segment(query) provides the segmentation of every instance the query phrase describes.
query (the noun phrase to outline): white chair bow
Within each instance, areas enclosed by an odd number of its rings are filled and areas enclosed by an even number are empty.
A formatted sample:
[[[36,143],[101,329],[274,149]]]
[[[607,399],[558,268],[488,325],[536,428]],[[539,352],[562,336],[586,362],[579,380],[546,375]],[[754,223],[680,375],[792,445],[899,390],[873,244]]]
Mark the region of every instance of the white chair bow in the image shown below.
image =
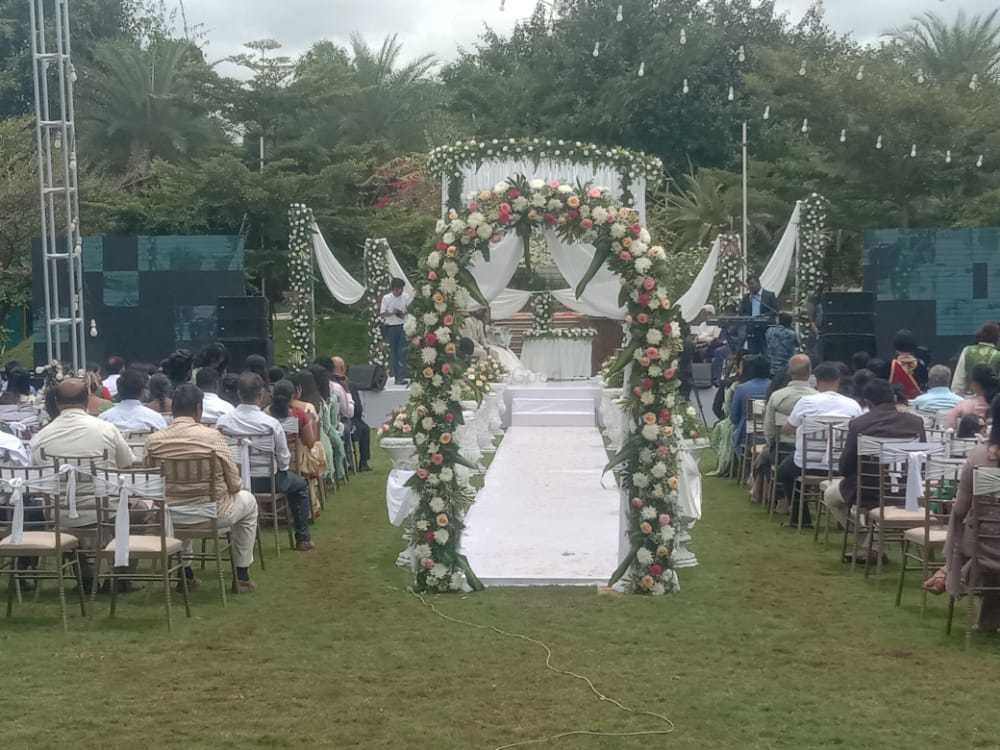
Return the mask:
[[[24,478],[16,477],[14,478],[0,480],[0,485],[10,490],[9,504],[13,506],[10,540],[13,545],[23,544],[24,522],[24,493],[26,485]]]
[[[1000,494],[1000,469],[992,467],[976,467],[973,473],[973,495],[996,495]]]
[[[240,438],[238,441],[242,490],[251,491],[251,470],[250,449],[251,441],[247,438]]]
[[[59,474],[66,477],[66,491],[68,507],[68,517],[74,520],[79,519],[80,515],[77,509],[77,477],[78,467],[69,463],[60,465]]]

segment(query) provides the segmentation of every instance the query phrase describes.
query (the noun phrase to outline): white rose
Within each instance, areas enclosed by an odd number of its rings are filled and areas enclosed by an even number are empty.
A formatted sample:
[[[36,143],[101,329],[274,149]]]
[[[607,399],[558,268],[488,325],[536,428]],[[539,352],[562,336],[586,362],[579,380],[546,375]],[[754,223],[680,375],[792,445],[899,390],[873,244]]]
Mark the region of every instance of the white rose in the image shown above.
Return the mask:
[[[640,229],[639,240],[647,245],[650,243],[651,239],[650,233],[644,228]]]
[[[440,513],[445,509],[445,503],[442,497],[435,496],[431,500],[429,504],[431,509],[435,513]]]
[[[580,216],[583,218],[588,218],[591,214],[591,208],[587,205],[582,205],[579,209]]]
[[[653,560],[652,554],[649,550],[643,547],[638,550],[636,557],[638,563],[642,565],[650,565]]]
[[[676,427],[682,427],[684,423],[684,419],[682,415],[676,414],[672,418],[673,425]]]
[[[427,436],[421,433],[416,433],[414,436],[414,440],[415,444],[419,446],[424,444],[427,440]]]
[[[408,337],[412,336],[416,333],[417,327],[417,321],[415,317],[409,314],[404,320],[404,332]]]
[[[641,274],[644,274],[648,272],[652,266],[652,261],[644,257],[640,257],[633,262],[637,272]]]
[[[662,541],[667,542],[672,541],[676,534],[675,529],[671,526],[664,526],[666,527],[661,527],[659,535]]]
[[[436,324],[438,320],[438,316],[434,313],[429,312],[422,315],[421,320],[424,326],[430,327]]]
[[[442,292],[450,295],[455,293],[458,288],[458,283],[454,278],[450,276],[440,281],[440,288]]]
[[[681,337],[681,329],[679,325],[673,325],[671,332],[671,337],[676,339]]]
[[[649,484],[649,479],[644,473],[637,472],[632,475],[632,484],[637,488],[646,488]]]
[[[421,425],[424,430],[428,431],[432,429],[434,425],[434,420],[430,417],[424,417],[421,421]]]
[[[455,276],[458,272],[459,268],[456,262],[448,260],[443,265],[443,269],[447,275],[451,276]]]
[[[642,508],[641,515],[642,520],[651,520],[657,517],[657,510],[652,506],[646,506]]]
[[[430,284],[424,284],[421,289],[421,293],[423,297],[428,298],[432,296],[432,290]]]
[[[653,246],[649,251],[648,255],[656,260],[663,260],[666,258],[666,254],[665,249],[661,246]]]
[[[629,249],[633,256],[645,256],[648,249],[648,245],[640,241],[636,241],[632,243]]]
[[[657,479],[661,479],[665,477],[667,473],[667,469],[666,465],[662,462],[657,462],[651,470],[651,474]]]
[[[653,345],[657,345],[661,343],[663,336],[662,332],[657,329],[649,329],[646,334],[646,340],[649,344]]]
[[[468,220],[469,225],[475,227],[481,224],[486,220],[483,214],[477,211],[470,214]]]
[[[663,371],[658,365],[651,365],[648,369],[648,373],[649,377],[653,378],[657,378],[661,376]]]
[[[655,401],[655,397],[652,391],[644,391],[640,396],[640,402],[644,405],[652,405]]]
[[[434,387],[440,387],[443,382],[443,377],[439,374],[434,374],[431,382]]]
[[[651,594],[655,596],[661,596],[667,592],[663,583],[656,582],[651,589]]]
[[[438,268],[441,262],[441,257],[440,252],[436,251],[432,251],[427,258],[427,266],[434,269]]]
[[[410,397],[420,398],[423,394],[424,390],[422,386],[418,383],[411,383],[410,388]]]
[[[461,233],[466,227],[465,223],[460,219],[456,219],[451,222],[450,227],[451,231],[457,235]]]
[[[440,529],[434,533],[434,538],[436,543],[440,545],[446,545],[450,537],[449,532],[445,529]]]
[[[430,572],[431,575],[439,579],[444,577],[448,572],[448,567],[441,563],[436,563],[432,568]]]
[[[431,555],[431,551],[430,546],[425,544],[421,544],[416,546],[414,550],[415,556],[422,559],[429,558]]]
[[[490,238],[493,234],[492,227],[489,223],[483,223],[478,226],[477,231],[477,235],[480,239],[485,240]]]
[[[441,327],[435,330],[435,334],[439,340],[443,344],[448,344],[451,339],[451,330],[446,327]]]
[[[442,241],[449,245],[453,244],[456,238],[454,232],[447,232],[442,236]]]
[[[689,406],[686,410],[686,414],[690,417],[692,417],[696,416],[696,411],[693,407]]]
[[[657,425],[653,424],[654,425],[644,425],[641,431],[642,437],[648,441],[655,441],[659,435],[659,429]]]
[[[437,358],[437,352],[435,348],[431,347],[423,347],[421,353],[422,361],[426,364],[430,364],[434,363]]]
[[[620,239],[624,237],[626,233],[626,228],[624,225],[616,223],[611,226],[610,232],[612,237],[616,239]]]
[[[548,204],[548,209],[551,211],[556,211],[560,210],[563,206],[563,204],[560,200],[556,199],[551,199]]]
[[[663,487],[659,483],[652,488],[652,494],[657,498],[664,498],[665,494]]]
[[[494,186],[494,192],[497,194],[505,194],[510,189],[510,185],[505,181],[501,181]]]
[[[659,299],[654,297],[650,301],[648,305],[651,310],[659,309],[660,305]]]
[[[528,207],[529,203],[528,199],[523,196],[519,196],[519,197],[515,199],[513,203],[513,207],[515,211],[522,212]]]
[[[440,472],[440,476],[442,481],[449,482],[454,478],[454,473],[452,469],[447,467],[443,467]]]
[[[529,187],[533,190],[540,190],[545,187],[545,183],[543,179],[536,179],[529,180]]]
[[[457,383],[452,385],[450,392],[451,399],[454,401],[462,401],[462,385]]]
[[[607,221],[608,213],[606,209],[602,207],[598,206],[592,210],[592,218],[596,224],[603,224]]]

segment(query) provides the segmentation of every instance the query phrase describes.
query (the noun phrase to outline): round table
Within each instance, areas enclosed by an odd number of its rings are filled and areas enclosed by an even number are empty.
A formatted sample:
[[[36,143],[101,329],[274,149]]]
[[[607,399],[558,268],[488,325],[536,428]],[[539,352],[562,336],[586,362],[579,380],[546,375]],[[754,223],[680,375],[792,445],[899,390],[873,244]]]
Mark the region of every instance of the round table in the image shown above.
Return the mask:
[[[521,360],[525,368],[532,372],[546,375],[551,380],[589,379],[592,374],[592,354],[593,338],[556,338],[533,337],[525,339],[522,350]]]

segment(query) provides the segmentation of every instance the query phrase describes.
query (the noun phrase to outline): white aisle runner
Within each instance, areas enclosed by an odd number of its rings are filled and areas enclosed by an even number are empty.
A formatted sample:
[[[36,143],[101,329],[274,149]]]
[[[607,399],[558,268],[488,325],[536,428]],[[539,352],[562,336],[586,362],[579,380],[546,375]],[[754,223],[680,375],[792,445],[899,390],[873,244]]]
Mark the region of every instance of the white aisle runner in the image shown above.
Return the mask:
[[[513,427],[508,429],[485,478],[485,486],[468,513],[462,546],[476,575],[488,585],[583,585],[606,582],[618,565],[619,495],[613,475],[609,473],[602,488],[601,473],[608,460],[603,441],[597,427]]]

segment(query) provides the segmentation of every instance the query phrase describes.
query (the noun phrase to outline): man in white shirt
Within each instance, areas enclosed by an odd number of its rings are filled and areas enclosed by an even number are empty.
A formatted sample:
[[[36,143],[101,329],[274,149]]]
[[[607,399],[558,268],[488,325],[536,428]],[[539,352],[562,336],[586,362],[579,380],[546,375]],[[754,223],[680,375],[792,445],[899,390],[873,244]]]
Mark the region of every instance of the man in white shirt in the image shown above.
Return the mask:
[[[221,417],[232,412],[235,408],[232,404],[220,397],[217,392],[220,378],[218,370],[213,367],[201,367],[195,377],[197,387],[203,392],[202,412],[201,421],[206,424],[216,424]]]
[[[165,429],[168,424],[161,414],[143,405],[140,400],[146,385],[147,377],[143,372],[131,368],[119,376],[117,383],[119,398],[118,404],[100,415],[100,419],[114,425],[124,432],[150,432]]]
[[[383,334],[390,347],[390,374],[394,377],[396,384],[405,385],[408,378],[406,360],[406,339],[403,328],[409,302],[403,294],[405,284],[402,279],[394,278],[391,283],[390,290],[382,299],[380,309],[383,325]]]
[[[118,356],[113,356],[108,359],[105,369],[107,374],[102,383],[109,393],[112,399],[117,395],[117,383],[121,373],[125,366],[124,360]]]
[[[814,371],[817,394],[804,396],[798,400],[788,418],[784,431],[795,431],[796,444],[793,456],[785,459],[779,467],[776,476],[777,484],[783,489],[785,500],[791,501],[795,480],[800,476],[803,465],[803,427],[808,419],[821,416],[832,416],[843,417],[848,420],[861,415],[862,410],[858,402],[838,393],[840,382],[840,371],[837,365],[832,363],[821,363]],[[801,510],[803,526],[811,525],[807,506]],[[798,523],[797,509],[793,509],[792,518]],[[829,469],[819,464],[808,469]]]
[[[308,485],[302,477],[288,470],[291,457],[284,431],[278,421],[259,409],[264,387],[262,379],[254,373],[246,372],[240,376],[238,390],[241,404],[231,412],[222,416],[217,423],[217,428],[224,434],[232,436],[270,436],[273,440],[273,447],[277,468],[275,479],[276,490],[287,496],[293,522],[297,551],[308,551],[314,549],[309,530],[310,497]],[[270,492],[270,482],[267,477],[252,477],[252,488],[257,492]]]

